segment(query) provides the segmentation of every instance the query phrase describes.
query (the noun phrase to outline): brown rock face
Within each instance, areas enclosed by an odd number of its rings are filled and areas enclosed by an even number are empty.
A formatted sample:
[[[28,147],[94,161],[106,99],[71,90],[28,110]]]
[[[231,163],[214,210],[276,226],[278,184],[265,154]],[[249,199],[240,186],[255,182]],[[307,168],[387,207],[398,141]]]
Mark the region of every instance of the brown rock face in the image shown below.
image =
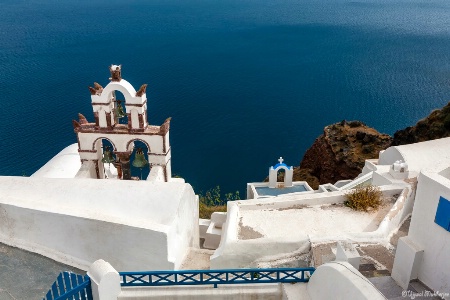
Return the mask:
[[[408,127],[395,133],[392,145],[401,145],[414,143],[447,137],[450,137],[450,103],[449,103],[441,109],[435,110],[427,117],[417,122],[415,126]]]
[[[317,189],[319,184],[330,183],[334,183],[339,180],[346,179],[353,179],[360,173],[364,165],[365,159],[378,158],[379,152],[391,146],[408,144],[420,142],[447,137],[450,137],[450,102],[441,109],[435,110],[427,117],[417,122],[415,126],[408,127],[396,132],[393,139],[388,135],[382,134],[375,130],[358,121],[342,122],[324,127],[324,133],[316,139],[312,146],[307,150],[299,167],[294,167],[294,181],[307,181],[313,189]]]
[[[294,170],[294,180],[306,180],[312,186],[318,186],[318,181],[320,184],[329,183],[334,183],[339,180],[346,179],[353,179],[360,173],[366,159],[378,158],[379,151],[383,150],[390,146],[392,142],[392,138],[386,134],[382,134],[359,121],[341,122],[324,127],[324,133],[316,139],[312,146],[306,152],[300,165],[300,170]],[[296,171],[299,175],[295,176]]]

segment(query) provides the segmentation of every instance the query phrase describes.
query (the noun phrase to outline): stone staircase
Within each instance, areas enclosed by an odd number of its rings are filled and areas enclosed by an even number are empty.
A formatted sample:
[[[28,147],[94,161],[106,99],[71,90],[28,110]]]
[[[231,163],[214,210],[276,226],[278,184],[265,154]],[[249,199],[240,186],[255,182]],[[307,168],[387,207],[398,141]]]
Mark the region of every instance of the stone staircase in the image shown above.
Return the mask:
[[[226,220],[226,212],[214,212],[211,216],[211,220],[203,219],[199,219],[200,235],[200,239],[204,239],[202,247],[207,249],[211,249],[213,250],[217,249],[220,243],[222,231],[222,227]]]

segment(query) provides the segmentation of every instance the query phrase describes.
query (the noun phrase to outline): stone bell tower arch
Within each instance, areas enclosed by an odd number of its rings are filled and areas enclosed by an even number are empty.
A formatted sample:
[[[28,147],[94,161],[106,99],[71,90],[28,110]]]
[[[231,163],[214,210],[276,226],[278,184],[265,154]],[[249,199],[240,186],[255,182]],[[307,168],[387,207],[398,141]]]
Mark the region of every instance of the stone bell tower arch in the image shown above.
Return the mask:
[[[147,84],[143,84],[137,92],[128,81],[121,78],[121,65],[112,65],[110,68],[111,76],[110,78],[111,82],[103,89],[98,83],[94,83],[94,87],[90,87],[92,104],[93,108],[95,121],[98,127],[110,129],[116,125],[117,119],[116,112],[121,99],[116,99],[116,91],[120,92],[124,95],[125,99],[123,100],[126,107],[126,113],[128,117],[128,127],[130,130],[143,132],[148,125],[147,120],[147,105],[146,90]]]
[[[148,157],[150,166],[163,166],[165,181],[169,181],[171,177],[171,153],[169,139],[170,117],[160,126],[149,125],[147,119],[147,103],[146,90],[147,84],[143,84],[137,92],[128,81],[122,79],[121,74],[122,69],[121,65],[111,65],[109,69],[111,73],[110,82],[103,88],[99,83],[94,83],[94,87],[89,87],[95,122],[90,123],[83,115],[79,114],[79,121],[73,121],[74,130],[77,136],[81,161],[85,168],[95,168],[96,178],[104,178],[104,166],[102,162],[102,139],[108,139],[114,146],[114,153],[119,158],[124,179],[131,179],[130,166],[130,157],[133,150],[133,140],[139,140],[148,146]],[[129,124],[118,124],[119,99],[116,99],[116,91],[121,92],[125,98],[124,100]]]

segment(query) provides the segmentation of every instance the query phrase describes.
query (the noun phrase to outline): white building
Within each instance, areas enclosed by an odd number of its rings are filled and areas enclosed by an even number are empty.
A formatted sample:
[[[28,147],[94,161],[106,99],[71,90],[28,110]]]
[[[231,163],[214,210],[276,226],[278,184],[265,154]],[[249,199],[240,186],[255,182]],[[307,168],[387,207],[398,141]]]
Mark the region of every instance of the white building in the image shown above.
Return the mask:
[[[182,179],[171,178],[169,131],[169,118],[161,127],[147,124],[147,99],[144,85],[137,91],[120,76],[120,66],[111,66],[111,81],[104,89],[98,84],[90,88],[95,122],[90,123],[80,114],[80,120],[73,123],[77,134],[78,143],[67,147],[30,177],[0,177],[0,242],[44,255],[64,263],[86,270],[95,261],[101,258],[106,259],[119,271],[134,270],[178,269],[192,246],[198,248],[198,199],[191,186]],[[135,140],[141,140],[146,146],[151,170],[147,180],[118,180],[131,179],[130,160]],[[128,116],[128,124],[117,123],[118,102],[115,96],[119,90],[125,97],[126,112]],[[102,139],[109,139],[117,158],[114,164],[103,163]]]
[[[418,148],[420,156],[416,159],[421,163],[420,157],[429,161],[429,166],[424,168],[419,172],[417,188],[411,223],[408,236],[401,238],[397,249],[392,276],[404,289],[412,279],[418,279],[435,291],[450,293],[450,183],[450,138],[412,145],[406,149]],[[414,156],[409,151],[408,155]],[[447,295],[446,299],[450,299]]]
[[[275,264],[293,257],[298,258],[309,253],[311,243],[339,241],[387,243],[405,219],[412,214],[409,236],[399,239],[392,276],[402,288],[407,288],[410,280],[418,279],[432,289],[441,293],[447,300],[450,290],[450,138],[436,140],[408,145],[391,147],[380,153],[379,159],[368,160],[362,172],[356,179],[347,181],[343,185],[335,184],[327,184],[327,191],[321,189],[311,192],[280,194],[275,196],[228,203],[227,218],[222,223],[221,242],[211,260],[212,268],[233,268]],[[390,195],[399,197],[384,213],[384,218],[379,222],[362,219],[370,215],[341,210],[337,204],[344,202],[345,191],[365,182],[380,186],[385,196]],[[253,189],[257,184],[248,184]],[[330,204],[336,205],[334,209]]]
[[[102,161],[103,153],[102,140],[108,140],[112,145],[114,154],[118,157],[116,165],[119,169],[119,176],[123,173],[123,179],[131,179],[130,158],[134,148],[134,141],[140,141],[146,145],[150,166],[161,166],[165,182],[171,178],[171,152],[169,140],[170,118],[166,119],[162,126],[152,126],[147,123],[147,103],[146,90],[147,84],[142,85],[137,92],[129,82],[121,78],[121,66],[112,65],[110,69],[111,73],[110,83],[104,88],[96,82],[94,88],[90,87],[95,122],[90,123],[81,113],[78,121],[73,121],[74,129],[77,135],[80,156],[86,176],[90,177],[94,173],[97,179],[105,178],[106,173]],[[120,124],[118,119],[126,115],[127,124]],[[117,90],[122,93],[125,99],[117,99],[116,94]],[[126,112],[123,112],[122,101],[126,107]]]

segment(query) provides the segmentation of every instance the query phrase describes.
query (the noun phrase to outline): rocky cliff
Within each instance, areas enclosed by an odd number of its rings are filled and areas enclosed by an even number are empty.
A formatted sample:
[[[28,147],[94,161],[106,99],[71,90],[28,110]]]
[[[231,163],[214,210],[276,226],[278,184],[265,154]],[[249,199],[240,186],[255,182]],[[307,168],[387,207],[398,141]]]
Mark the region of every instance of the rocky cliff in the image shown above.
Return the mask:
[[[313,189],[317,189],[319,184],[330,183],[334,183],[339,180],[346,179],[353,179],[360,173],[364,165],[365,159],[378,158],[379,152],[393,145],[400,145],[414,143],[446,137],[450,137],[450,102],[441,109],[434,110],[425,118],[417,122],[416,126],[411,126],[396,132],[393,138],[386,134],[382,134],[375,130],[358,121],[344,121],[324,127],[324,133],[317,138],[311,147],[307,150],[299,167],[294,167],[294,181],[307,181]]]
[[[433,110],[430,115],[423,119],[417,122],[415,126],[408,127],[395,133],[392,145],[399,145],[408,144],[430,140],[446,137],[450,137],[450,102],[441,109]]]
[[[294,180],[304,180],[308,182],[312,188],[316,189],[319,184],[328,183],[334,183],[339,180],[355,178],[360,173],[366,159],[378,158],[379,151],[383,150],[391,145],[392,139],[389,135],[380,133],[374,129],[367,126],[363,123],[358,121],[344,121],[324,127],[324,133],[316,139],[312,146],[307,150],[299,167],[296,167],[294,171]]]

